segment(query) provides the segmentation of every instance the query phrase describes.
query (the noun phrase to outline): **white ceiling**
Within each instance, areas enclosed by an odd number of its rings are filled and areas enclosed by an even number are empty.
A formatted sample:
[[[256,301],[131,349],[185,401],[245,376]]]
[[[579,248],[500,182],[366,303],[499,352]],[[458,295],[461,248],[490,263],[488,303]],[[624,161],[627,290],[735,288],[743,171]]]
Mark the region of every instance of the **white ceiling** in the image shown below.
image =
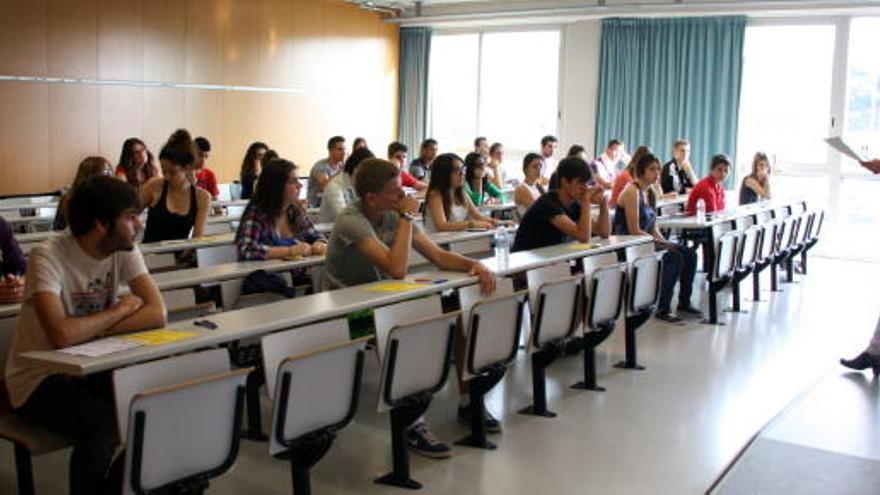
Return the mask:
[[[661,16],[743,14],[758,16],[788,16],[862,14],[880,14],[880,0],[658,0],[424,0],[420,2],[412,0],[347,0],[366,7],[373,6],[393,12],[394,21],[404,25],[464,26],[473,25],[548,23],[562,23],[616,16]]]

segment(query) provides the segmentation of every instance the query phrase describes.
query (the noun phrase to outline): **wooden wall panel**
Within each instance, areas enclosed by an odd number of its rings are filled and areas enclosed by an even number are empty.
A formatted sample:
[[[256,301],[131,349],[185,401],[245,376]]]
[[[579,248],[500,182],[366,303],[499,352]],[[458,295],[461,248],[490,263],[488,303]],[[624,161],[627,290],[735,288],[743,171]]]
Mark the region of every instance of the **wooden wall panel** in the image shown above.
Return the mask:
[[[98,74],[100,78],[112,80],[142,80],[144,73],[144,48],[142,0],[100,0],[98,16]]]
[[[143,3],[143,47],[144,73],[143,78],[147,81],[176,82],[183,81],[185,77],[186,39],[186,25],[187,7],[186,3],[178,0],[150,0]]]
[[[6,82],[0,92],[0,165],[0,183],[5,190],[10,183],[22,190],[42,190],[48,182],[49,142],[49,110],[48,83],[30,83]]]
[[[28,76],[47,76],[46,43],[46,0],[3,0],[0,4],[0,72],[7,75]]]
[[[98,90],[99,103],[98,108],[98,121],[99,153],[109,159],[115,164],[119,157],[122,144],[128,137],[141,137],[144,133],[144,95],[143,88],[137,87],[113,86],[100,86]],[[144,141],[150,150],[156,153],[159,143]]]
[[[326,153],[325,144],[330,135],[365,136],[380,155],[396,132],[398,26],[383,22],[379,16],[338,0],[0,0],[0,75],[46,76],[117,81],[113,84],[0,83],[0,194],[47,191],[70,181],[78,163],[85,155],[101,154],[115,164],[123,141],[132,136],[142,137],[155,154],[174,129],[186,126],[194,136],[203,135],[212,141],[211,165],[222,181],[235,180],[245,148],[254,140],[264,141],[306,170]],[[141,82],[179,83],[262,87],[261,91],[145,86]],[[29,174],[16,173],[17,150],[36,150],[28,153]]]
[[[94,78],[98,76],[97,38],[98,0],[82,0],[74,2],[69,0],[48,0],[48,73],[57,77],[80,78]]]
[[[49,89],[49,111],[51,115],[49,131],[49,184],[69,184],[73,179],[78,163],[87,156],[98,154],[99,147],[98,136],[98,89],[93,86],[65,84],[61,85],[51,85]],[[104,154],[104,157],[115,163],[116,156]]]

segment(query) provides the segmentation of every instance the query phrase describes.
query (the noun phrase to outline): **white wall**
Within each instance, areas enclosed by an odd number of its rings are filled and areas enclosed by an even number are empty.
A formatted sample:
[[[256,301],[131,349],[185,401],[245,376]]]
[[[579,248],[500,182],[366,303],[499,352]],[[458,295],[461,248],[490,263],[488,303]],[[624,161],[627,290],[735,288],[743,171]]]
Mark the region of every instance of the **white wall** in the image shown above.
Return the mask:
[[[594,156],[595,121],[596,115],[596,100],[598,84],[601,31],[601,20],[591,20],[564,25],[562,32],[563,37],[560,70],[560,107],[561,117],[559,123],[560,155],[564,155],[571,144],[582,144],[587,150],[587,156]]]

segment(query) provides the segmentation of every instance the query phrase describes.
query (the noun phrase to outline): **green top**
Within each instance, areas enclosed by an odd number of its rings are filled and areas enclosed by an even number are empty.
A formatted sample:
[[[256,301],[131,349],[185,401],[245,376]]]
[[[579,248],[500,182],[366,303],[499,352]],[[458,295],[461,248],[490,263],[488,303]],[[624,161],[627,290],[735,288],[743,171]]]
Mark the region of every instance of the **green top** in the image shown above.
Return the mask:
[[[499,199],[504,203],[505,199],[503,192],[494,184],[490,181],[484,181],[485,186],[482,192],[482,196],[471,188],[469,181],[465,181],[464,188],[465,192],[468,194],[475,206],[479,206],[483,205],[487,194],[492,197]]]

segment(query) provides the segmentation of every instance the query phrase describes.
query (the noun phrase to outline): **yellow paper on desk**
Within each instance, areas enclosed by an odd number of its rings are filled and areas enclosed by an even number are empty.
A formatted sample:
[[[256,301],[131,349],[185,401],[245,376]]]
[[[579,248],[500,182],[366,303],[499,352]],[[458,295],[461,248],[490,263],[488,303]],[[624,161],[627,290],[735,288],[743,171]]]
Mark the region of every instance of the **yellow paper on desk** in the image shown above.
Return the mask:
[[[390,281],[375,284],[366,288],[366,290],[374,292],[402,292],[422,287],[426,284],[413,283],[409,282]]]
[[[122,336],[119,338],[140,342],[146,345],[154,346],[166,344],[196,336],[196,332],[186,331],[180,331],[169,329],[158,329],[156,330],[145,331]]]
[[[208,243],[223,240],[229,236],[222,234],[215,234],[217,235],[201,236],[203,237],[193,238],[192,241],[196,243]]]
[[[569,249],[574,251],[575,250],[588,250],[596,247],[598,246],[587,243],[574,243],[569,245]]]

